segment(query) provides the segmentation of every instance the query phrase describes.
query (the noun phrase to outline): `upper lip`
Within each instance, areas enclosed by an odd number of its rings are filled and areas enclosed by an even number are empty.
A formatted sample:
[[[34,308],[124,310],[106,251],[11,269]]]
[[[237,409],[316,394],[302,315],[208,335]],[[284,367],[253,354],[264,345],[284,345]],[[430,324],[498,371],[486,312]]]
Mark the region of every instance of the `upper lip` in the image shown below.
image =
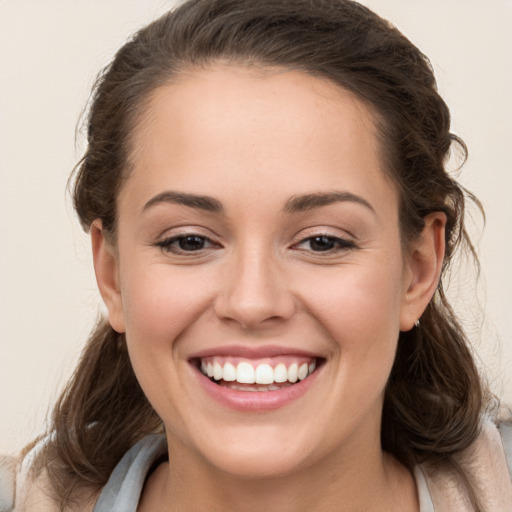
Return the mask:
[[[190,355],[190,359],[196,359],[217,356],[229,356],[240,357],[250,359],[260,359],[285,355],[294,355],[315,358],[320,356],[312,352],[295,348],[276,345],[257,346],[237,345],[228,345],[209,348]]]

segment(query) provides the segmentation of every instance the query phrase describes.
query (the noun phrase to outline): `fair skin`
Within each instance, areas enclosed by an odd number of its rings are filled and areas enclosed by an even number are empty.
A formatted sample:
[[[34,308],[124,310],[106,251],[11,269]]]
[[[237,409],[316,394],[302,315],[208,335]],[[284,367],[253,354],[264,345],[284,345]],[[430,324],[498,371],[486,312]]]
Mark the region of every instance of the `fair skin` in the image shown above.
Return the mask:
[[[419,511],[413,476],[380,447],[380,424],[384,390],[394,358],[399,331],[411,329],[435,291],[443,256],[444,215],[431,213],[421,236],[404,249],[399,230],[397,189],[383,170],[371,112],[353,95],[332,83],[294,71],[247,68],[216,64],[204,69],[192,70],[173,83],[157,89],[134,132],[130,175],[119,194],[116,244],[108,243],[99,220],[91,228],[96,274],[113,328],[126,334],[130,358],[144,392],[165,424],[171,464],[164,463],[149,477],[139,507],[140,511],[206,510],[211,511]],[[199,367],[216,359],[222,362],[245,362],[252,366],[303,363],[316,365],[304,380],[253,393],[247,389],[257,384],[244,384],[237,391],[231,381],[208,379]]]

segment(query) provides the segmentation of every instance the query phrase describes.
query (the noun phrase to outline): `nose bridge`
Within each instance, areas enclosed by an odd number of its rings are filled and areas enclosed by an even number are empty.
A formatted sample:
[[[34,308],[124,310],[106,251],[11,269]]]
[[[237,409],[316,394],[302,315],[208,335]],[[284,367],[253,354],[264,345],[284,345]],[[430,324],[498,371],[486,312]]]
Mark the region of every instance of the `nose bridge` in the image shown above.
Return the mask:
[[[226,274],[223,280],[222,288],[217,299],[217,314],[220,318],[233,320],[245,328],[254,328],[259,327],[271,320],[275,321],[287,319],[293,314],[294,306],[294,300],[278,261],[269,245],[252,240],[234,250],[229,262]]]

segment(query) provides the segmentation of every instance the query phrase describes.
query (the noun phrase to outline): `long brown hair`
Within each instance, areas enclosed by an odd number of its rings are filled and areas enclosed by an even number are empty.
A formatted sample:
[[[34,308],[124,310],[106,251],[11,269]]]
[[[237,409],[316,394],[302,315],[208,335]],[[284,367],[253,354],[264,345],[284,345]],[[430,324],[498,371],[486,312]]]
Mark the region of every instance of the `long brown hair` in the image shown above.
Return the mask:
[[[130,135],[141,116],[150,93],[186,70],[220,60],[248,66],[280,66],[328,79],[356,94],[375,113],[385,167],[400,192],[400,221],[405,245],[421,233],[427,213],[441,210],[447,217],[444,277],[456,249],[462,245],[472,253],[472,246],[464,227],[466,193],[444,168],[450,148],[456,145],[465,154],[465,144],[450,132],[450,112],[437,90],[430,62],[405,36],[370,10],[350,0],[189,0],[138,32],[117,53],[112,63],[101,73],[95,86],[87,118],[88,147],[74,174],[73,196],[76,210],[85,231],[96,218],[115,241],[116,223],[116,198],[129,171]],[[381,436],[383,447],[409,468],[420,462],[449,462],[452,456],[470,445],[477,436],[485,395],[467,340],[447,300],[441,279],[436,294],[422,316],[419,327],[400,333],[396,358],[385,393]],[[45,465],[63,509],[72,505],[77,490],[85,488],[96,491],[103,486],[122,455],[139,439],[164,427],[139,387],[126,351],[124,336],[113,331],[104,319],[100,321],[87,343],[78,367],[53,411],[50,442],[45,451]]]

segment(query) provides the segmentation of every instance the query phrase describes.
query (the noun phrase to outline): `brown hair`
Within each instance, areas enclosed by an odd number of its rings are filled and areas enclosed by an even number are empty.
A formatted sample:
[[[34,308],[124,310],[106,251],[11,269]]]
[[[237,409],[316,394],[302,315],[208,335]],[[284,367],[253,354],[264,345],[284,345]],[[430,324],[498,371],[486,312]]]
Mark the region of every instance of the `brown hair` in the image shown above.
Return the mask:
[[[438,92],[429,60],[396,29],[361,4],[347,0],[190,0],[139,31],[118,53],[96,82],[88,116],[88,147],[74,174],[74,203],[81,222],[86,231],[97,217],[113,238],[116,233],[116,198],[129,169],[130,135],[140,117],[150,93],[187,69],[220,60],[245,65],[281,66],[331,80],[356,94],[375,113],[386,169],[400,190],[400,223],[405,244],[421,232],[426,214],[439,210],[447,215],[446,238],[447,248],[443,271],[445,275],[456,248],[463,243],[472,253],[472,247],[464,227],[465,191],[446,173],[445,162],[454,142],[465,155],[465,145],[450,132],[450,113]],[[470,445],[477,435],[485,396],[468,342],[446,298],[442,281],[421,319],[420,326],[400,334],[396,358],[386,390],[382,426],[382,446],[408,467],[426,461],[436,463],[450,460],[453,455]],[[53,413],[52,438],[46,450],[46,466],[62,507],[70,505],[77,489],[88,487],[95,491],[105,484],[118,460],[139,439],[162,428],[161,422],[140,389],[129,360],[123,335],[114,332],[103,319],[91,336],[72,379],[57,404]]]

